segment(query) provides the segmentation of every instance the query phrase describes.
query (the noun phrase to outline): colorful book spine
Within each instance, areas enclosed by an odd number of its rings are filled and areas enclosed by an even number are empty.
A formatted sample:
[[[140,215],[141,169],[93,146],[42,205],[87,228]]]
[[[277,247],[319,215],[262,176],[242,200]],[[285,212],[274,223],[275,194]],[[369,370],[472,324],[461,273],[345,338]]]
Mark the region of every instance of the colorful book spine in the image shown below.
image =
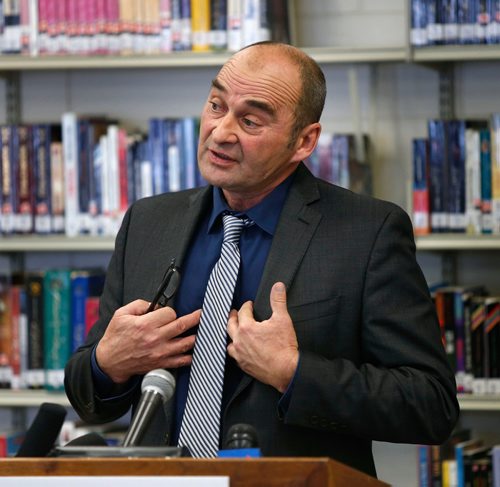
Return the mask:
[[[228,40],[228,50],[231,52],[235,52],[243,47],[242,17],[243,11],[243,0],[227,0],[227,18]]]
[[[484,326],[485,338],[487,363],[486,364],[488,381],[487,384],[487,393],[494,395],[500,394],[500,311],[500,298],[493,297],[487,300],[486,307],[486,316]]]
[[[457,0],[442,0],[443,16],[443,26],[444,44],[456,44],[459,39],[459,27],[457,13],[458,15],[458,9]]]
[[[14,148],[12,154],[14,156],[16,176],[16,189],[15,218],[15,231],[18,233],[31,233],[33,229],[33,191],[32,187],[34,186],[32,172],[33,161],[32,160],[32,152],[30,147],[31,133],[30,127],[21,124],[17,128],[17,155]]]
[[[180,0],[181,28],[181,46],[182,50],[188,51],[192,49],[192,32],[191,21],[192,17],[191,4],[191,0]]]
[[[4,0],[3,5],[3,17],[4,21],[3,40],[3,52],[10,54],[20,54],[22,47],[21,41],[22,37],[21,14],[20,5],[20,1],[10,1]]]
[[[172,39],[172,19],[171,0],[160,0],[160,52],[170,52],[173,50]]]
[[[442,1],[444,0],[432,0],[427,3],[427,34],[428,44],[442,44],[444,39],[443,24],[442,20],[443,16]]]
[[[181,191],[182,187],[183,171],[181,165],[181,149],[182,151],[181,141],[182,137],[181,132],[181,125],[179,119],[166,119],[163,126],[166,132],[167,142],[167,159],[168,189],[169,192]]]
[[[475,16],[475,9],[474,2],[471,2],[471,0],[458,0],[458,10],[457,14],[458,26],[458,38],[460,44],[472,44],[476,42],[474,34]]]
[[[491,145],[491,137],[489,129],[480,129],[480,146],[481,150],[480,155],[481,185],[481,226],[483,234],[491,234],[493,231],[492,208],[492,182]]]
[[[44,302],[44,365],[46,376],[46,388],[50,390],[62,390],[64,383],[64,367],[71,354],[71,282],[69,270],[51,270],[46,271],[43,284]]]
[[[486,317],[486,298],[482,297],[474,297],[471,302],[471,322],[470,326],[472,357],[472,367],[474,379],[472,383],[473,393],[480,395],[486,394],[487,387],[486,380],[486,371],[485,367],[487,360],[486,356],[487,352],[485,341],[485,334],[484,329]]]
[[[64,233],[65,229],[65,205],[64,164],[63,147],[62,142],[56,141],[52,141],[50,145],[50,175],[52,216],[51,221],[51,228],[53,233]]]
[[[429,180],[429,146],[426,138],[413,139],[413,219],[414,233],[419,236],[429,234],[431,229],[430,224],[430,203]]]
[[[33,125],[32,132],[33,173],[35,195],[34,196],[34,231],[38,234],[47,234],[51,232],[51,215],[52,211],[51,196],[50,153],[51,131],[49,125],[43,124]]]
[[[492,115],[491,122],[491,203],[492,225],[492,233],[496,234],[500,234],[500,113]]]

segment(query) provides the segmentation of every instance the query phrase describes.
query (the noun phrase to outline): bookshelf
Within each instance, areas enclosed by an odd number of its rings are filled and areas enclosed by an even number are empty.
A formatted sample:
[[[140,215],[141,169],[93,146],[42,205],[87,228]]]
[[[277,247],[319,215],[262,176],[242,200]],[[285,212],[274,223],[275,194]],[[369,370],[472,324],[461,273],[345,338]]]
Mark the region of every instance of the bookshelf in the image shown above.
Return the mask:
[[[493,84],[498,79],[489,72],[500,60],[500,46],[447,46],[411,48],[406,39],[405,7],[397,11],[401,35],[393,42],[383,37],[399,30],[399,24],[394,24],[394,5],[399,2],[386,1],[353,3],[336,12],[333,3],[325,0],[316,2],[299,2],[312,11],[305,16],[297,16],[303,24],[318,26],[316,36],[299,40],[304,49],[326,69],[327,77],[334,80],[328,88],[333,94],[329,102],[332,108],[326,114],[325,121],[344,130],[351,130],[359,114],[344,100],[349,99],[349,87],[342,87],[344,81],[353,70],[359,73],[360,110],[370,114],[360,116],[362,128],[370,132],[379,153],[374,170],[380,174],[375,196],[391,199],[404,206],[406,200],[396,194],[398,184],[407,188],[410,159],[408,146],[400,140],[409,140],[423,124],[424,119],[438,116],[440,85],[437,80],[439,73],[450,67],[469,72],[480,67],[482,75]],[[130,84],[144,79],[148,88],[167,79],[180,85],[190,76],[205,79],[228,59],[229,53],[204,53],[180,52],[163,55],[71,57],[59,56],[33,58],[21,56],[1,56],[0,61],[0,75],[6,79],[5,97],[9,108],[12,92],[22,101],[37,101],[45,109],[48,105],[34,95],[33,85],[43,80],[63,87],[82,78],[90,87],[85,93],[96,91],[106,110],[110,105],[105,98],[109,91],[102,91],[99,82],[108,74],[121,84],[127,84],[121,77],[131,76]],[[113,238],[87,237],[70,238],[60,237],[17,236],[0,238],[0,253],[15,257],[33,253],[60,254],[111,252],[114,244]],[[439,234],[420,238],[416,240],[418,254],[436,254],[448,256],[479,254],[500,255],[500,236],[470,236],[458,234]],[[41,391],[0,391],[0,407],[11,408],[37,407],[43,401],[68,403],[63,394],[54,394]],[[482,397],[467,395],[459,398],[462,411],[470,415],[478,411],[495,414],[500,411],[500,397]],[[498,99],[482,103],[476,112],[463,105],[469,100],[459,99],[459,114],[482,115],[491,107],[499,112]],[[195,98],[200,89],[204,94],[208,84],[202,81],[187,80],[195,101],[187,100],[188,110],[197,110],[198,102]],[[64,95],[70,101],[56,105],[78,110],[82,105],[82,97],[76,92],[80,85],[76,85]],[[379,15],[385,4],[392,29],[379,29],[366,12],[373,7],[373,19]],[[392,480],[378,464],[379,475],[397,485],[409,485],[414,466],[405,460],[407,477]],[[355,28],[349,17],[357,15],[356,9],[363,10],[360,15],[366,22]],[[408,110],[412,105],[403,103],[404,96],[415,97],[415,115]],[[34,121],[40,120],[42,111],[24,110]],[[334,31],[344,38],[346,44],[335,46]],[[382,459],[393,467],[393,457],[398,452],[392,451]],[[387,104],[391,108],[385,111],[374,107],[381,92],[379,105]],[[136,105],[131,105],[127,99],[124,104],[134,118]],[[323,21],[332,24],[328,32],[322,31]],[[7,110],[7,118],[14,120],[20,116]],[[494,273],[496,266],[492,263],[483,272]],[[176,115],[177,105],[167,106]],[[164,105],[160,105],[161,114],[167,115]],[[336,84],[342,84],[339,93],[335,92]],[[398,132],[399,126],[405,124],[405,131]],[[181,91],[178,98],[185,98],[185,92]],[[359,38],[364,38],[364,45],[359,45]],[[385,92],[381,87],[385,83],[388,87]],[[321,10],[313,19],[315,9]],[[390,166],[384,160],[392,158]],[[429,98],[428,104],[420,101]],[[90,100],[92,108],[97,105]],[[469,75],[465,81],[471,83]]]

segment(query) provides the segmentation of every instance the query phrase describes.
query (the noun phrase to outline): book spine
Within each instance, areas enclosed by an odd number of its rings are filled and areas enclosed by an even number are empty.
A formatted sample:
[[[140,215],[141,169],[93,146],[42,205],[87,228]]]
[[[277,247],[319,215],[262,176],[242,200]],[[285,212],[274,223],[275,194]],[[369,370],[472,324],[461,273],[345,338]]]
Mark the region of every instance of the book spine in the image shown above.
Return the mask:
[[[444,42],[446,44],[456,44],[459,39],[459,30],[457,14],[458,14],[458,9],[457,0],[443,0],[443,20],[444,28],[443,26]]]
[[[119,0],[119,7],[120,27],[119,34],[120,52],[123,54],[129,54],[133,52],[133,39],[134,5],[134,0]]]
[[[38,0],[38,53],[42,55],[48,53],[48,5],[47,7],[48,0]]]
[[[492,167],[491,162],[491,142],[490,131],[487,129],[480,129],[480,145],[481,149],[480,158],[481,182],[481,226],[483,234],[491,234],[493,230],[492,211],[492,186],[491,171]]]
[[[169,119],[164,121],[164,125],[167,135],[167,158],[168,168],[167,172],[168,176],[168,191],[173,192],[181,190],[182,171],[181,164],[181,153],[180,155],[181,147],[180,122],[176,119]]]
[[[91,328],[95,324],[99,317],[99,297],[95,296],[89,296],[85,302],[85,336],[87,336]]]
[[[85,306],[86,300],[89,294],[89,276],[87,272],[72,271],[71,276],[71,325],[72,335],[71,350],[72,352],[76,351],[85,341],[86,334],[85,311]]]
[[[499,358],[500,348],[500,300],[496,298],[490,298],[487,303],[486,316],[484,325],[485,337],[485,346],[487,349],[487,365],[488,385],[487,393],[494,395],[500,394],[500,362]]]
[[[192,34],[192,50],[204,52],[209,51],[210,47],[209,43],[210,21],[210,0],[191,0],[192,24],[191,22]]]
[[[197,140],[196,131],[196,121],[191,117],[187,117],[182,120],[182,128],[181,132],[182,144],[182,165],[184,169],[183,189],[194,188],[197,184],[197,163],[196,144]]]
[[[11,381],[11,388],[16,390],[20,389],[22,385],[21,378],[21,362],[20,339],[20,324],[21,320],[20,316],[21,312],[20,305],[21,307],[21,286],[13,284],[10,289],[11,309],[11,320],[10,324],[11,328],[11,339],[10,362],[12,372]]]
[[[465,232],[466,227],[465,204],[465,129],[465,121],[454,120],[447,123],[447,148],[448,152],[447,156],[448,164],[448,196],[449,230],[453,232]]]
[[[154,181],[154,194],[160,194],[167,191],[166,183],[168,179],[167,159],[166,161],[168,147],[167,144],[167,134],[165,120],[154,118],[149,120],[149,138],[151,161],[153,167]]]
[[[226,50],[228,42],[227,9],[227,0],[210,0],[210,25],[209,40],[210,48],[215,51]]]
[[[447,188],[447,170],[445,128],[446,123],[442,120],[431,120],[428,122],[429,150],[429,179],[431,226],[432,232],[443,232],[448,230]]]
[[[442,0],[430,0],[427,4],[427,34],[428,44],[438,45],[443,43],[444,37],[442,18]]]
[[[53,233],[64,233],[65,229],[65,219],[66,209],[65,211],[64,167],[63,146],[61,142],[57,141],[51,141],[50,146],[50,171],[51,201],[52,211],[51,228]]]
[[[44,361],[46,377],[46,388],[50,390],[62,390],[64,383],[64,367],[71,354],[71,330],[70,291],[71,287],[69,270],[49,270],[45,273],[43,286],[44,298]]]
[[[35,192],[34,205],[34,231],[38,234],[48,234],[51,230],[51,196],[50,173],[50,127],[46,125],[41,124],[33,126],[32,131],[33,139],[32,139],[34,191]]]
[[[486,393],[485,371],[484,364],[485,351],[484,334],[484,324],[486,317],[486,304],[484,298],[478,298],[473,301],[473,307],[471,313],[471,342],[472,348],[473,384],[473,393],[481,395]]]
[[[466,388],[465,379],[465,374],[466,370],[465,365],[465,336],[464,293],[460,291],[455,291],[453,295],[453,308],[455,352],[455,356],[456,360],[455,364],[455,368],[457,387],[457,391],[460,393],[464,393]]]
[[[30,273],[26,279],[27,312],[28,342],[28,360],[27,383],[28,387],[37,389],[43,387],[45,382],[44,375],[44,316],[43,275]]]
[[[14,232],[14,216],[15,194],[15,179],[13,171],[12,154],[12,148],[11,141],[13,137],[13,132],[15,132],[15,126],[0,126],[1,138],[1,172],[2,176],[1,207],[1,229],[3,234],[10,234]]]
[[[491,122],[491,201],[492,223],[492,233],[496,234],[500,234],[500,114],[493,114]]]
[[[172,11],[171,0],[160,0],[160,52],[170,52],[173,50],[172,39]]]
[[[18,156],[17,173],[16,177],[17,181],[17,198],[16,231],[19,233],[31,233],[33,229],[33,197],[34,193],[32,188],[33,184],[32,168],[33,164],[32,157],[32,153],[30,145],[31,141],[31,128],[27,126],[23,125],[17,127],[18,135]]]
[[[469,0],[458,0],[458,10],[457,14],[458,24],[458,36],[460,44],[471,44],[475,43],[474,29],[475,15],[474,3]]]
[[[227,18],[228,40],[228,50],[231,52],[235,52],[243,47],[243,28],[242,24],[243,12],[243,5],[242,0],[227,0]]]
[[[90,192],[90,179],[92,151],[91,142],[92,138],[93,127],[91,123],[88,119],[81,119],[77,121],[78,139],[78,190],[78,216],[79,220],[78,225],[78,233],[90,233],[90,212],[89,208]]]
[[[192,49],[192,30],[191,26],[192,18],[191,4],[191,0],[181,0],[180,4],[181,12],[181,42],[182,50],[186,50],[188,51]]]
[[[424,235],[429,234],[431,229],[430,224],[430,203],[429,180],[429,147],[427,139],[413,139],[413,223],[415,235]]]
[[[21,46],[22,32],[20,2],[18,1],[4,1],[3,8],[4,27],[3,34],[3,52],[10,54],[21,54]]]
[[[68,8],[67,1],[60,1],[56,3],[56,8],[57,24],[56,31],[58,47],[58,54],[66,54],[68,51],[68,28],[67,21],[68,19],[67,6]]]
[[[480,144],[479,131],[472,129],[467,129],[465,142],[466,146],[466,223],[467,233],[472,234],[481,234],[481,184],[480,161]]]
[[[80,230],[79,205],[79,193],[78,170],[79,166],[78,155],[78,121],[75,113],[68,112],[62,115],[63,150],[64,172],[65,215],[65,232],[67,236],[75,236],[79,234]]]

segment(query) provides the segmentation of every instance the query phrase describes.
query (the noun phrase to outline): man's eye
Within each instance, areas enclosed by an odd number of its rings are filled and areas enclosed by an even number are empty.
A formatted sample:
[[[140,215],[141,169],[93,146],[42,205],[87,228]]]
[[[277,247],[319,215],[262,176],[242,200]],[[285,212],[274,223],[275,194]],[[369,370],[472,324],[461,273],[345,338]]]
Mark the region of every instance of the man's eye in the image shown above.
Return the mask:
[[[251,120],[247,118],[243,118],[243,124],[247,127],[248,127],[252,128],[257,126],[257,124]]]
[[[213,111],[217,111],[220,110],[220,105],[218,103],[214,102],[210,102],[211,108]]]

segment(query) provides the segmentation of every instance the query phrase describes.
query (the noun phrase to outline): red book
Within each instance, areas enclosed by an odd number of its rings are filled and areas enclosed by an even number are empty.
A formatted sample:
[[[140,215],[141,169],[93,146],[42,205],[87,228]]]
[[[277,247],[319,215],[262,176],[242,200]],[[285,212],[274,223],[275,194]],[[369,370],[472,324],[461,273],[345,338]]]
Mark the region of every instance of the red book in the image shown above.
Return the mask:
[[[85,337],[87,336],[89,331],[98,319],[99,315],[99,297],[95,296],[91,296],[86,299],[85,308]]]

